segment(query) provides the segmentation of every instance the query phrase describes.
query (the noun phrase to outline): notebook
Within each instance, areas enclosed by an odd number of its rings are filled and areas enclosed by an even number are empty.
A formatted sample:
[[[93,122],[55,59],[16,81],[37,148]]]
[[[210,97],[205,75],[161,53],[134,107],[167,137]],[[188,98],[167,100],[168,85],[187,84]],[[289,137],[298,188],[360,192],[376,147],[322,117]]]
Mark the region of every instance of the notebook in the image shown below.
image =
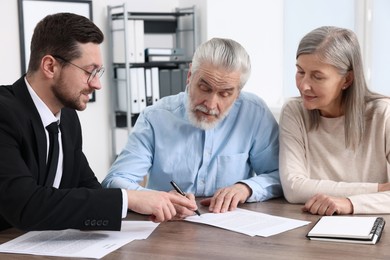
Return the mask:
[[[371,244],[375,244],[379,241],[385,225],[385,220],[381,217],[367,217],[345,216],[322,216],[306,236],[306,237],[312,240],[355,243]]]

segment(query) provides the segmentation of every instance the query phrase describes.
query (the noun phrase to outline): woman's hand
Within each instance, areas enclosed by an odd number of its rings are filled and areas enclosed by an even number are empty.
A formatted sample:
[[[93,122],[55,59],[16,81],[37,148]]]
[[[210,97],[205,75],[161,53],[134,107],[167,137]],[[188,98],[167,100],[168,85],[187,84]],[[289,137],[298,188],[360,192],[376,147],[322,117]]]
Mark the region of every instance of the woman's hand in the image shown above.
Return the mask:
[[[351,202],[348,198],[344,198],[334,197],[322,194],[317,194],[307,201],[302,209],[303,211],[308,212],[312,214],[322,215],[326,215],[330,216],[334,214],[353,214],[353,206]]]

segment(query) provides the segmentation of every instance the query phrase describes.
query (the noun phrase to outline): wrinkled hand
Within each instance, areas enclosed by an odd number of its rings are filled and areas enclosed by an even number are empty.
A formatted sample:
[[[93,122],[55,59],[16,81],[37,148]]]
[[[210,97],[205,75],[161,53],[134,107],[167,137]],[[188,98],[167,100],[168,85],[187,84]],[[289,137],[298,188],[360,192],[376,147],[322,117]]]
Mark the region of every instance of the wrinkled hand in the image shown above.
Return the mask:
[[[179,206],[183,208],[187,208],[189,211],[193,211],[197,209],[197,206],[194,200],[191,200],[183,196],[178,196],[175,194],[159,191],[141,191],[127,190],[128,200],[128,208],[138,213],[143,214],[151,215],[150,219],[154,222],[162,222],[167,221],[175,217],[177,213],[175,207],[175,206]]]
[[[188,207],[184,207],[180,205],[176,204],[174,204],[176,212],[176,216],[173,218],[176,220],[180,220],[186,218],[184,217],[195,215],[194,210],[190,210]],[[194,194],[188,193],[187,192],[185,197],[174,190],[173,190],[168,193],[172,194],[176,196],[180,196],[182,198],[186,198],[186,199],[191,201],[196,204]],[[197,209],[196,207],[195,211]]]
[[[326,215],[330,216],[334,214],[353,214],[353,206],[351,202],[348,198],[344,198],[334,197],[322,194],[317,194],[307,201],[302,209],[303,211],[318,215]]]
[[[390,182],[386,182],[388,183],[379,184],[378,187],[378,192],[389,191],[390,189]]]
[[[217,190],[212,198],[209,198],[201,200],[200,203],[205,206],[209,206],[209,211],[215,213],[223,213],[229,211],[236,210],[238,203],[244,203],[248,199],[252,192],[250,188],[246,184],[238,183],[231,186]]]

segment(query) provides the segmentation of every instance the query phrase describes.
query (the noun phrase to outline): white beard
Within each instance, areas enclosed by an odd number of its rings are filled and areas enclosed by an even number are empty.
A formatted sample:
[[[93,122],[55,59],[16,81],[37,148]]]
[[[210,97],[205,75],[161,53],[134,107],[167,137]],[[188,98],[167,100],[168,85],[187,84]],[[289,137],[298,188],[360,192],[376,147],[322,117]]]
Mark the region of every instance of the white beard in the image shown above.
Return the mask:
[[[232,105],[222,114],[219,113],[221,112],[214,110],[209,110],[203,105],[196,105],[198,106],[193,105],[191,97],[188,91],[188,101],[186,104],[186,109],[189,120],[191,124],[198,128],[205,130],[209,130],[215,128],[228,114],[230,110],[234,103],[233,101]],[[195,113],[197,110],[200,111],[204,112],[211,115],[214,115],[216,119],[211,122],[207,122],[205,118],[198,119]]]

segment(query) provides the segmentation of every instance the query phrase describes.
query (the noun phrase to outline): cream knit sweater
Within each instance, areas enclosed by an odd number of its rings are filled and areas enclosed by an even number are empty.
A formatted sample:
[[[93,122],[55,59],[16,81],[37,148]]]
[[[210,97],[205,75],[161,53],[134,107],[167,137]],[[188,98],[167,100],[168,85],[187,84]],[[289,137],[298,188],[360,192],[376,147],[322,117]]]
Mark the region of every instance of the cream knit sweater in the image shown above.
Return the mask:
[[[280,175],[285,197],[290,203],[304,203],[315,194],[321,193],[339,197],[348,197],[352,202],[355,214],[390,213],[390,191],[384,192],[378,192],[378,183],[390,182],[390,99],[382,99],[368,103],[366,111],[366,130],[363,142],[355,151],[345,148],[344,125],[344,116],[336,118],[329,118],[321,117],[319,129],[308,131],[308,119],[306,110],[303,106],[300,98],[293,98],[284,105],[280,120]]]

